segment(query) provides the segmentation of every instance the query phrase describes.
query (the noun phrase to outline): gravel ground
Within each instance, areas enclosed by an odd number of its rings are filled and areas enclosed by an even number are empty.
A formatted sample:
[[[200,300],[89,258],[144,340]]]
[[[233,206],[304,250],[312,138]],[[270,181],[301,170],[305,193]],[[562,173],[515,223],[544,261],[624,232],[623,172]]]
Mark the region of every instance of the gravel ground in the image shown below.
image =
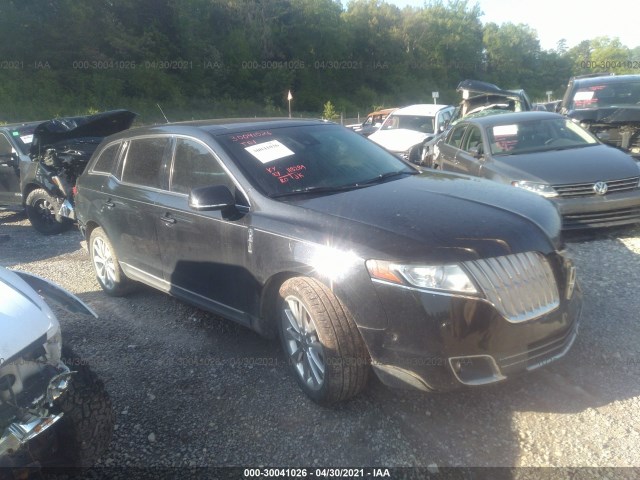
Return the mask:
[[[640,301],[636,291],[640,281],[640,227],[602,232],[593,237],[570,236],[568,247],[576,262],[585,299],[580,335],[569,355],[557,363],[505,384],[445,394],[434,394],[388,389],[373,378],[364,393],[348,403],[329,409],[317,406],[302,394],[286,367],[278,343],[264,339],[250,331],[145,287],[125,298],[109,298],[100,290],[77,230],[46,238],[34,231],[22,215],[0,209],[0,265],[35,273],[54,281],[80,296],[101,318],[62,317],[63,337],[103,379],[116,409],[117,424],[110,450],[101,458],[100,466],[170,467],[221,466],[314,466],[473,467],[640,467]],[[640,470],[613,470],[612,476],[626,471],[632,479]]]

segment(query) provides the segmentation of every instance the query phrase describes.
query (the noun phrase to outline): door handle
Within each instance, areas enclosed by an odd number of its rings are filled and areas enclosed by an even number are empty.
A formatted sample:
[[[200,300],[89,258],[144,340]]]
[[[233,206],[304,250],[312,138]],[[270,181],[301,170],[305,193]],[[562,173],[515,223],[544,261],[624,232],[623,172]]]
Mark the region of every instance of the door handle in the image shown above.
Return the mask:
[[[166,225],[171,225],[176,223],[176,219],[170,216],[166,215],[164,216],[162,216],[161,219]]]

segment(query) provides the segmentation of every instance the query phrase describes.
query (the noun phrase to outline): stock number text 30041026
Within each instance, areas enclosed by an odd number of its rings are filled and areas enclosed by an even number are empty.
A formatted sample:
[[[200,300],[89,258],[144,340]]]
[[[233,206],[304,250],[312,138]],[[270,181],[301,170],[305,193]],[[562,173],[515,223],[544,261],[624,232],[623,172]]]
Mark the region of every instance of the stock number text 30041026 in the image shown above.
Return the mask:
[[[391,478],[390,470],[386,468],[339,468],[246,468],[243,472],[243,477],[247,479],[252,478],[320,478],[324,479],[341,478]]]

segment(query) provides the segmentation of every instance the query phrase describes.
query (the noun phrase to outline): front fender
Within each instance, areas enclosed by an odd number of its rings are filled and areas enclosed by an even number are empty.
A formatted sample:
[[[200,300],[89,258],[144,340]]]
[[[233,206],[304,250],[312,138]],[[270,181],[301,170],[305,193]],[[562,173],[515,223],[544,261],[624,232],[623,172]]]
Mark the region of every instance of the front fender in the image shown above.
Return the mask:
[[[23,201],[25,200],[29,192],[35,188],[44,188],[50,195],[57,197],[65,197],[59,189],[51,180],[52,172],[50,172],[37,161],[21,162],[21,172],[25,172],[21,177],[21,190],[23,194]]]
[[[21,277],[24,281],[49,303],[53,303],[71,313],[78,313],[92,316],[98,319],[98,315],[87,305],[77,297],[63,288],[39,276],[21,271],[14,270],[15,273]]]

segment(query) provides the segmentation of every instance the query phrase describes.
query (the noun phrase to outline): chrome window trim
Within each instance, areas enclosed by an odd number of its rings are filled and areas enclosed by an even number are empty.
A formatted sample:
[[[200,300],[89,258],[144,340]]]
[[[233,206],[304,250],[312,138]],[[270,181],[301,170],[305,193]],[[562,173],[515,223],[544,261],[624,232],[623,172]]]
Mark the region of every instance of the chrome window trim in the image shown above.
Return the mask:
[[[91,161],[91,165],[88,171],[88,175],[105,176],[113,176],[113,172],[106,172],[98,171],[94,170],[95,166],[100,158],[104,153],[107,149],[116,144],[118,144],[118,150],[116,154],[112,170],[118,167],[120,163],[123,151],[122,147],[123,143],[122,138],[108,143],[103,147],[102,147],[96,159]]]
[[[118,142],[122,143],[118,155],[117,163],[119,167],[121,178],[126,166],[128,147],[132,141],[141,139],[152,138],[167,138],[173,142],[170,158],[169,189],[173,172],[173,168],[175,156],[176,144],[175,140],[179,138],[183,138],[191,140],[201,144],[207,149],[220,164],[236,187],[247,201],[248,205],[236,205],[240,209],[251,209],[251,201],[245,190],[221,159],[212,148],[203,141],[190,135],[182,134],[165,133],[163,134],[152,134],[142,135],[120,139],[110,143],[105,149],[112,144]],[[152,187],[129,182],[122,179],[112,173],[106,174],[96,172],[95,175],[112,176],[116,182],[120,185],[138,188],[145,190],[189,198],[188,194],[184,194],[172,191],[168,189]],[[126,149],[124,144],[128,144]]]

